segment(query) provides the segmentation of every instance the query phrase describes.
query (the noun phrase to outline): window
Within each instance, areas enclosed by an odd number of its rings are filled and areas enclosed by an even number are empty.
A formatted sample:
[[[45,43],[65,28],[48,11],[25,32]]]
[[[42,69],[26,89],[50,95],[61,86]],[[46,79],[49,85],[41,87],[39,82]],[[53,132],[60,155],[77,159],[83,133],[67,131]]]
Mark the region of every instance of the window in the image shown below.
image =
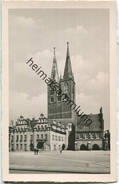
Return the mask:
[[[20,135],[20,142],[22,142],[23,136],[24,135]]]
[[[54,145],[54,150],[56,150],[56,145]]]
[[[30,135],[30,139],[32,142],[33,138],[33,135]]]
[[[17,143],[16,145],[16,149],[17,151],[19,147]]]
[[[43,139],[43,134],[41,134],[41,139]]]
[[[95,133],[92,133],[92,138],[95,139],[96,137]]]
[[[16,141],[17,143],[19,139],[19,135],[17,135],[16,137]]]
[[[86,133],[85,136],[86,139],[89,139],[89,133]]]
[[[24,135],[24,142],[28,141],[27,140],[27,135]]]
[[[11,150],[14,151],[14,144],[11,145]]]
[[[101,139],[103,137],[102,133],[100,133],[99,136]]]
[[[57,136],[55,136],[56,142],[57,140]]]
[[[83,139],[83,134],[81,132],[80,137],[80,139]]]
[[[60,135],[59,137],[59,142],[60,140]]]
[[[77,133],[76,135],[76,139],[80,139],[79,135]]]
[[[50,91],[50,95],[53,95],[54,94],[54,90],[52,88]]]
[[[39,139],[39,134],[37,134],[37,139]]]
[[[52,140],[54,140],[54,135],[52,135]]]
[[[27,151],[27,144],[24,144],[24,150]]]
[[[61,96],[58,96],[57,98],[60,103],[61,100]]]
[[[14,136],[12,134],[11,142],[14,142]]]
[[[65,95],[62,97],[63,102],[67,102],[69,98],[67,94],[63,94]]]
[[[20,144],[20,150],[22,150],[22,144]]]
[[[87,138],[90,139],[90,133],[87,133]]]
[[[96,133],[95,135],[98,140],[99,137],[99,133]]]
[[[51,103],[55,102],[54,101],[54,98],[52,96],[51,98]]]
[[[44,126],[42,124],[41,126],[41,130],[44,130]]]
[[[47,134],[45,134],[45,138],[47,141]]]

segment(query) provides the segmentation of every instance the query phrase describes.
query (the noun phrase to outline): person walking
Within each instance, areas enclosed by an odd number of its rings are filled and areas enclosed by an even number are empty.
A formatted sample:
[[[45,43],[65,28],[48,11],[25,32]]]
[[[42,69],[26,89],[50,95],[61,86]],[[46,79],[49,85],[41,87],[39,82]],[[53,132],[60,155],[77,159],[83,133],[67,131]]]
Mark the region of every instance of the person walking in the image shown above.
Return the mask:
[[[62,154],[62,148],[60,148],[60,154]]]

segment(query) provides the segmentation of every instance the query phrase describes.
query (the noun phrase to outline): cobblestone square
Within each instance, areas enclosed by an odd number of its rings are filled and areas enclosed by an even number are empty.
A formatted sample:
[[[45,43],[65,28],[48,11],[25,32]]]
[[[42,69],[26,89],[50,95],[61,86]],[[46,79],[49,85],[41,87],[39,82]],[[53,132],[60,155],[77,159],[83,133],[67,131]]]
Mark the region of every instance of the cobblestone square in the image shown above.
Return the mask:
[[[34,155],[34,153],[32,152],[11,152],[10,155],[10,173],[36,173],[48,173],[46,172],[55,173],[90,173],[88,174],[97,173],[101,173],[99,174],[105,173],[109,173],[110,171],[110,152],[108,151],[63,151],[62,155],[61,153],[55,151],[51,152],[47,152],[41,151],[38,155]]]

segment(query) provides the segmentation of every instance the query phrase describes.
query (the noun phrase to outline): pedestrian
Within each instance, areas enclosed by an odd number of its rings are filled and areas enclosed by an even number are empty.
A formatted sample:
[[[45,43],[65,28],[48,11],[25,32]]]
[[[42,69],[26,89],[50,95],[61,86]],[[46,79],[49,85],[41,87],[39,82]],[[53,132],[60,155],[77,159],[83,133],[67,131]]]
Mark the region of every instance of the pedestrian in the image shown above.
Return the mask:
[[[60,154],[62,154],[62,148],[60,148]]]
[[[36,151],[38,156],[38,154],[39,150],[37,149]]]

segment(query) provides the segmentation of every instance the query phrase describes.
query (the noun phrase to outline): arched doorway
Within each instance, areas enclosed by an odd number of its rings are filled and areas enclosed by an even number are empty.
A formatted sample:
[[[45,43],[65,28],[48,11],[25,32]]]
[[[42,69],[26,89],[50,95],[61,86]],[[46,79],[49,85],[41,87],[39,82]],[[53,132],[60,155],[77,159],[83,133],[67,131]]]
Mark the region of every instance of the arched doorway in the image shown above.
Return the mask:
[[[100,150],[100,148],[98,144],[95,144],[92,146],[92,150]]]
[[[43,149],[44,143],[45,142],[39,141],[37,144],[37,148],[39,149]]]
[[[80,150],[87,150],[87,146],[84,144],[83,143],[80,147]]]

